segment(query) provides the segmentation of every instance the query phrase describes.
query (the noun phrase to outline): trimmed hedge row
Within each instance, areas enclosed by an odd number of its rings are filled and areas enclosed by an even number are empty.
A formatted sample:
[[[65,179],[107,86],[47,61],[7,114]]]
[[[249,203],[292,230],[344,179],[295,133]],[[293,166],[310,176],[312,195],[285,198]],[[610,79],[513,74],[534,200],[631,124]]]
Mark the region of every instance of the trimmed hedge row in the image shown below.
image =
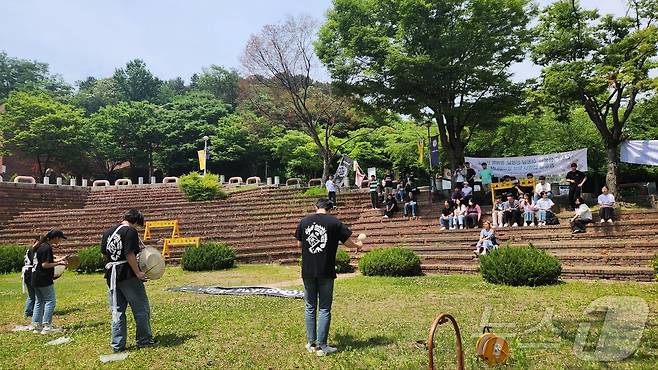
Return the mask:
[[[553,284],[557,283],[562,271],[560,261],[554,256],[529,244],[528,246],[522,247],[509,247],[499,248],[480,256],[480,271],[483,277],[487,282],[515,286],[535,286]]]
[[[20,272],[24,264],[24,256],[26,251],[28,247],[17,245],[11,244],[6,245],[0,245],[0,273]]]
[[[191,173],[181,176],[179,182],[179,187],[185,194],[189,201],[207,201],[217,199],[227,199],[227,194],[219,183],[219,176],[207,173],[205,177],[197,172],[191,172]]]
[[[359,261],[359,268],[362,274],[366,276],[413,276],[421,274],[421,262],[419,256],[411,250],[403,247],[388,248],[376,249],[366,253]]]
[[[208,271],[225,269],[233,267],[236,256],[234,251],[229,245],[222,243],[214,243],[204,243],[197,247],[191,247],[187,248],[182,257],[181,262],[181,267],[187,271]]]

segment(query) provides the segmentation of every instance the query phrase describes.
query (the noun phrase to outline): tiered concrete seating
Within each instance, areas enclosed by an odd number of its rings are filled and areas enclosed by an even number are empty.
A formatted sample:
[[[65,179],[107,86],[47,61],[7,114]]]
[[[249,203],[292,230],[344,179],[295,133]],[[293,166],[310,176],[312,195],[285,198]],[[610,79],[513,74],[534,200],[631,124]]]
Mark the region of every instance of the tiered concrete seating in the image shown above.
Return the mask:
[[[0,227],[6,223],[21,212],[31,210],[37,210],[83,208],[89,189],[53,185],[47,186],[32,184],[0,182]]]
[[[240,262],[280,262],[297,263],[301,253],[294,238],[295,228],[300,218],[314,210],[315,197],[302,197],[303,189],[282,189],[262,188],[231,194],[227,200],[189,203],[175,184],[169,185],[98,189],[90,191],[83,208],[80,201],[72,209],[38,210],[20,211],[0,229],[0,241],[30,244],[35,235],[56,227],[64,230],[70,237],[62,247],[62,252],[68,253],[100,242],[101,233],[119,220],[122,212],[129,208],[140,208],[148,219],[179,219],[181,235],[199,236],[205,241],[222,241],[233,245]],[[608,278],[644,281],[653,279],[651,260],[658,250],[658,210],[625,211],[614,225],[590,225],[586,234],[571,235],[568,223],[569,213],[560,214],[562,221],[560,226],[504,228],[496,230],[501,245],[523,245],[531,242],[557,256],[562,261],[565,278]],[[478,263],[471,252],[480,232],[476,229],[441,231],[438,223],[439,203],[430,204],[426,194],[420,195],[420,219],[408,221],[402,218],[402,211],[390,220],[382,220],[382,210],[371,210],[368,193],[363,192],[338,194],[338,208],[333,214],[352,227],[355,234],[363,232],[368,235],[364,247],[365,251],[382,246],[405,245],[414,250],[421,256],[424,270],[430,272],[453,273],[478,271]],[[163,239],[171,235],[168,230],[154,230],[152,240],[145,241],[148,245],[161,248]],[[175,263],[181,257],[182,249],[173,249],[171,261]],[[25,198],[24,203],[34,204],[32,198]],[[485,209],[484,219],[489,217],[489,209]]]

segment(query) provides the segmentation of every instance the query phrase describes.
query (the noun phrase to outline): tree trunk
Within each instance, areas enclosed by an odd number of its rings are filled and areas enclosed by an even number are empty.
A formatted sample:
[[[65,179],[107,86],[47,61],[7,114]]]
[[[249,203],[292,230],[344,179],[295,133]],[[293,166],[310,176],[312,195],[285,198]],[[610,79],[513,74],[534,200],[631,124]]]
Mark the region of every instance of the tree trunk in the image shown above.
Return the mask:
[[[606,152],[607,162],[606,185],[611,193],[616,197],[620,199],[618,192],[617,185],[617,178],[619,163],[619,154],[618,145],[611,143],[607,143],[605,148]]]
[[[323,184],[325,183],[328,178],[330,174],[330,154],[327,150],[323,150],[322,154],[323,158],[323,171],[322,178]]]

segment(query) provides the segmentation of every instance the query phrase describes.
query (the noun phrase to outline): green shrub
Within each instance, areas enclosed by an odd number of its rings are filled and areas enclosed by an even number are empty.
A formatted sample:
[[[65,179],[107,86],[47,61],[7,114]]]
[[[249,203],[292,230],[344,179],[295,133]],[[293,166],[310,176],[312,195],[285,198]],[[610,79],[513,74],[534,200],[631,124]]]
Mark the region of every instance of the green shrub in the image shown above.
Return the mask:
[[[485,255],[480,256],[480,270],[482,275],[485,280],[491,283],[515,286],[537,286],[557,283],[561,273],[561,265],[559,260],[555,257],[542,250],[535,248],[531,243],[527,246],[523,247],[507,247],[496,249]]]
[[[336,273],[345,273],[352,272],[353,268],[350,264],[350,257],[348,253],[343,248],[339,248],[336,255]]]
[[[326,188],[322,187],[311,187],[302,193],[302,196],[307,197],[327,197],[328,195]]]
[[[101,252],[101,249],[99,245],[94,245],[96,246],[91,246],[80,251],[76,254],[80,257],[80,266],[76,270],[77,272],[84,273],[92,273],[100,271],[103,271],[105,264],[105,259]]]
[[[219,183],[219,177],[220,176],[208,173],[205,177],[197,172],[191,172],[191,173],[181,176],[179,182],[179,187],[185,194],[189,201],[206,201],[216,199],[224,199],[228,196]]]
[[[226,244],[220,243],[204,243],[198,247],[190,247],[186,249],[181,261],[181,265],[184,270],[191,271],[207,271],[224,269],[234,267],[235,253],[231,247]]]
[[[419,275],[421,271],[420,258],[412,251],[406,248],[400,247],[395,247],[391,248],[376,249],[366,253],[359,261],[359,268],[363,275],[370,276],[408,276]]]
[[[0,245],[0,273],[8,273],[21,271],[24,264],[24,257],[27,247],[16,245],[10,244],[8,245]]]

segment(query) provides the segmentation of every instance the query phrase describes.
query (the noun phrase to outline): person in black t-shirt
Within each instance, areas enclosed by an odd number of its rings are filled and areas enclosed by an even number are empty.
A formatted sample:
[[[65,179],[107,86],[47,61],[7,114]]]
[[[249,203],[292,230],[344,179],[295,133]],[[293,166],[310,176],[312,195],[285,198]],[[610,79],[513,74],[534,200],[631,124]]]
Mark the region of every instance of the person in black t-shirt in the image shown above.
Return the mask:
[[[465,181],[468,182],[471,188],[474,188],[476,172],[475,169],[471,168],[469,162],[465,162],[464,165],[466,172],[466,177]]]
[[[136,340],[138,348],[155,345],[151,331],[150,320],[150,305],[143,281],[147,280],[146,276],[138,267],[137,256],[140,251],[139,237],[135,226],[144,226],[144,217],[141,212],[135,209],[130,209],[124,213],[122,223],[112,227],[103,234],[101,245],[101,250],[106,259],[105,276],[109,289],[108,293],[112,312],[111,346],[114,352],[125,351],[127,335],[125,310],[129,304],[136,322]]]
[[[316,205],[317,209],[315,214],[308,215],[299,222],[295,234],[298,244],[302,251],[302,277],[304,285],[305,317],[307,340],[306,349],[320,356],[335,352],[336,348],[327,345],[327,341],[331,318],[331,308],[333,297],[334,280],[336,276],[335,267],[336,254],[339,242],[350,248],[360,249],[362,242],[355,242],[350,238],[352,231],[340,221],[327,213],[333,207],[329,199],[319,199]],[[319,305],[319,317],[316,328],[316,314]]]
[[[575,199],[581,196],[582,191],[582,187],[587,180],[587,176],[582,172],[577,169],[577,163],[571,163],[571,171],[568,172],[566,176],[566,180],[569,184],[569,202],[571,207],[575,210],[576,206]]]
[[[35,300],[31,329],[42,334],[48,334],[62,331],[58,328],[55,328],[52,324],[52,318],[56,303],[54,284],[54,268],[58,265],[65,265],[68,263],[66,257],[55,259],[53,252],[53,246],[57,246],[62,240],[66,238],[62,231],[58,230],[51,230],[42,238],[39,243],[35,243],[32,248],[33,256],[33,263],[31,279],[31,284],[34,290]]]

